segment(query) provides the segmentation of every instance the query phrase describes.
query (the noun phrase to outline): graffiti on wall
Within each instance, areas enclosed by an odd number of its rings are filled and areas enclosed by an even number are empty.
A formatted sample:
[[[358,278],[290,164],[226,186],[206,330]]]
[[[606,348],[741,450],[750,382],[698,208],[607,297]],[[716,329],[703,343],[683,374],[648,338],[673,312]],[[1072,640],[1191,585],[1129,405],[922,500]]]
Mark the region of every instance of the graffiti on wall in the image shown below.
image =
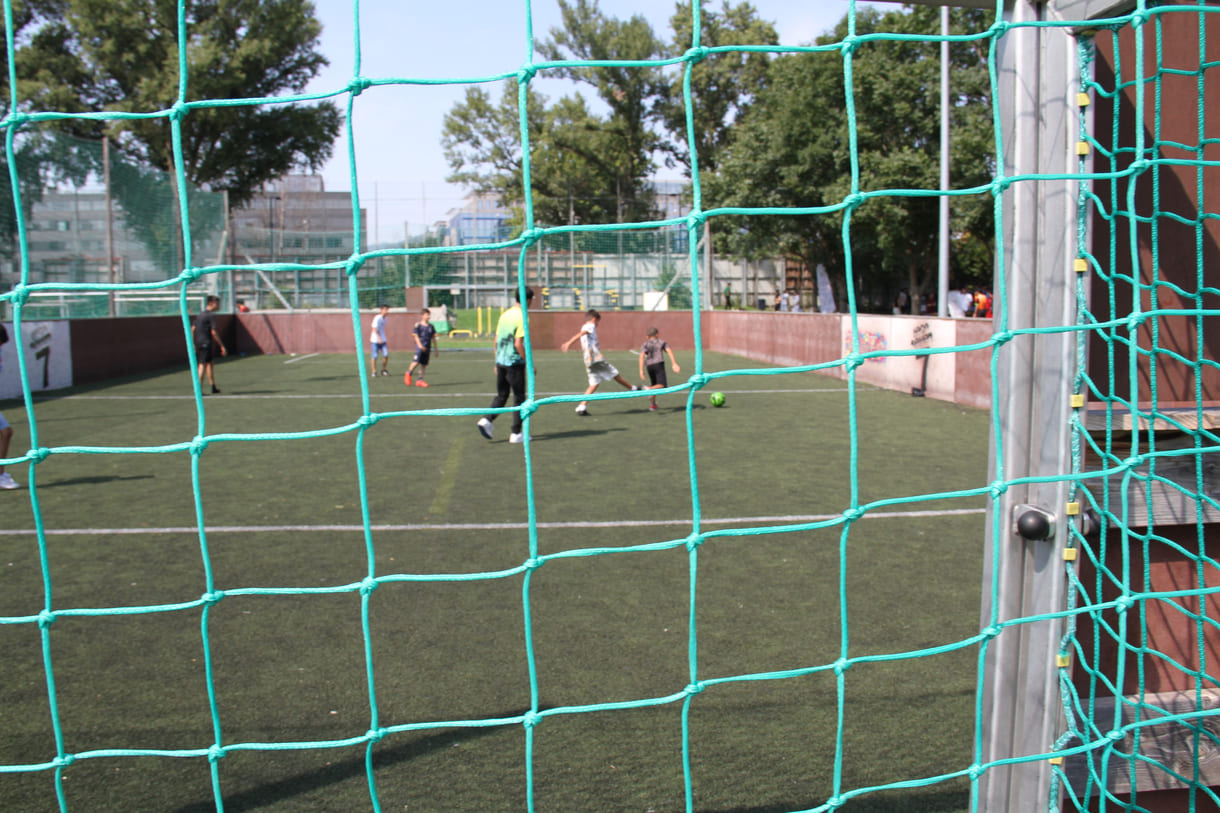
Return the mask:
[[[858,330],[859,353],[867,353],[884,352],[888,347],[888,340],[886,334],[880,331]],[[843,351],[845,356],[852,352],[851,332],[844,334]],[[866,362],[872,364],[885,364],[888,358],[884,356],[869,357]]]

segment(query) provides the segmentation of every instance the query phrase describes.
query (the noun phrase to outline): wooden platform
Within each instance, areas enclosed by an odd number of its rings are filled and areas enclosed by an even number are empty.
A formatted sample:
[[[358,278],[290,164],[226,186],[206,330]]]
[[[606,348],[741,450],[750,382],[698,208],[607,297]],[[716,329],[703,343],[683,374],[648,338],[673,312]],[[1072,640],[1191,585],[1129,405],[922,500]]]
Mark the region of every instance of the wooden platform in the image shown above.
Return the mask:
[[[1220,429],[1220,406],[1215,402],[1205,402],[1203,411],[1186,404],[1158,404],[1155,421],[1140,414],[1137,421],[1129,410],[1114,411],[1112,417],[1112,452],[1120,460],[1128,458],[1132,450],[1132,428],[1137,422],[1142,433],[1150,429],[1155,433],[1155,469],[1148,460],[1133,470],[1127,484],[1128,526],[1139,528],[1170,525],[1193,525],[1200,519],[1206,523],[1220,522],[1220,451],[1213,450],[1218,445],[1204,439],[1201,454],[1162,454],[1166,452],[1192,450],[1195,446],[1194,431],[1200,428],[1209,431]],[[1084,486],[1099,504],[1103,503],[1108,484],[1110,513],[1122,518],[1122,499],[1125,475],[1120,472],[1101,479],[1086,480]],[[1095,436],[1106,429],[1105,409],[1089,408],[1085,427]],[[1091,454],[1085,465],[1086,472],[1114,467],[1113,461],[1108,466]],[[1144,456],[1151,451],[1146,434],[1140,441],[1139,453]],[[1151,412],[1151,405],[1140,404],[1140,412]],[[1147,479],[1151,472],[1155,479]]]
[[[1114,752],[1103,765],[1104,748],[1065,758],[1063,768],[1068,782],[1077,795],[1098,795],[1103,789],[1099,778],[1104,779],[1104,789],[1121,797],[1133,791],[1168,790],[1188,787],[1189,783],[1177,778],[1174,773],[1190,779],[1194,777],[1195,747],[1195,727],[1199,728],[1198,747],[1198,786],[1220,786],[1220,715],[1220,690],[1207,688],[1202,690],[1197,702],[1194,690],[1144,695],[1143,704],[1170,714],[1190,714],[1196,712],[1210,712],[1191,720],[1146,724],[1141,727],[1138,751],[1142,758],[1131,762]],[[1114,726],[1115,698],[1105,697],[1096,699],[1093,719],[1103,735],[1113,728],[1129,725],[1136,722],[1137,696],[1124,697],[1119,725]],[[1134,736],[1129,732],[1115,747],[1114,751],[1130,755],[1134,749]],[[1161,716],[1155,710],[1140,709],[1139,721],[1146,723]],[[1088,781],[1091,770],[1094,774],[1091,788]]]

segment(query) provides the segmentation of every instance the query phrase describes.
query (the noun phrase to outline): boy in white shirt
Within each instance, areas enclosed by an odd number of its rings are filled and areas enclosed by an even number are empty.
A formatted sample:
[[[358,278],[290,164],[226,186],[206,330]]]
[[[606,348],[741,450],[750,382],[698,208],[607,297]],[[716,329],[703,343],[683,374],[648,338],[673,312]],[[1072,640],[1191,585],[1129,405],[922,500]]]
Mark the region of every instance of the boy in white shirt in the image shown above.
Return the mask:
[[[581,342],[583,358],[587,369],[588,386],[584,394],[588,395],[593,393],[603,381],[614,380],[629,390],[639,390],[638,386],[631,384],[621,376],[616,368],[604,359],[599,346],[596,329],[601,317],[597,310],[591,309],[586,312],[586,320],[579,332],[562,345],[562,352],[568,352],[570,346],[578,340]],[[587,415],[587,402],[583,401],[576,406],[575,410],[578,415]]]
[[[391,307],[383,303],[379,308],[379,313],[373,319],[369,338],[371,354],[371,362],[370,377],[377,377],[377,359],[380,354],[382,361],[381,376],[388,376],[388,344],[386,334],[387,316]]]

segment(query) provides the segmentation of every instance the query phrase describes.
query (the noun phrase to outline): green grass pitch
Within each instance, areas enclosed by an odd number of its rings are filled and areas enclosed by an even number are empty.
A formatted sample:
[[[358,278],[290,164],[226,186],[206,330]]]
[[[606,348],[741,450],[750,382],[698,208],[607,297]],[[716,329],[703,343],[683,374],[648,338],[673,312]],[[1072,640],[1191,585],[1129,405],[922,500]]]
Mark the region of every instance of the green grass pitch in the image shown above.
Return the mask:
[[[207,558],[197,530],[189,451],[142,454],[132,450],[188,442],[200,432],[189,372],[178,370],[43,396],[35,402],[40,446],[122,448],[125,454],[54,453],[36,467],[37,497],[47,535],[44,575],[27,489],[0,496],[0,808],[25,811],[59,810],[53,770],[13,770],[56,757],[43,655],[50,654],[65,752],[207,749],[215,740],[203,664],[202,610],[116,611],[198,601],[210,572],[216,591],[232,591],[210,609],[207,623],[222,744],[262,746],[230,750],[217,764],[226,811],[372,810],[363,744],[293,747],[362,737],[371,727],[370,693],[358,586],[372,568],[382,581],[370,596],[368,627],[379,726],[454,723],[388,733],[372,750],[380,810],[524,810],[527,789],[524,726],[478,724],[524,714],[531,705],[522,597],[527,593],[540,708],[547,713],[533,730],[535,810],[683,811],[682,699],[666,701],[690,683],[691,560],[684,544],[693,517],[686,423],[692,424],[703,531],[775,528],[845,511],[851,499],[848,389],[843,381],[815,374],[739,375],[713,380],[728,402],[711,409],[707,392],[663,394],[654,413],[643,394],[592,401],[588,418],[574,414],[575,398],[541,406],[533,416],[530,452],[542,564],[528,580],[515,570],[529,557],[525,449],[507,442],[510,416],[500,416],[490,443],[459,410],[487,407],[493,381],[492,357],[485,351],[441,352],[428,371],[429,389],[403,387],[407,353],[391,356],[391,375],[369,381],[371,411],[385,416],[366,430],[363,451],[371,539],[364,538],[357,458],[361,361],[352,356],[265,356],[224,360],[216,366],[221,395],[203,398],[209,442],[199,461]],[[963,640],[978,632],[985,498],[901,499],[986,486],[987,413],[863,386],[857,389],[859,502],[900,499],[882,508],[851,526],[845,552],[849,657],[914,652]],[[698,548],[694,599],[698,678],[705,681],[830,665],[841,657],[840,526],[709,538]],[[837,721],[835,674],[825,670],[791,677],[716,682],[693,699],[690,715],[691,771],[697,810],[764,813],[815,808],[831,797]],[[963,771],[972,763],[976,646],[943,654],[853,665],[846,673],[842,790]],[[62,772],[68,810],[215,810],[207,756],[101,756],[77,759]],[[955,811],[968,809],[968,779],[953,779],[924,788],[877,792],[848,802],[846,811]],[[579,355],[544,352],[536,357],[539,394],[576,396],[586,384]],[[103,610],[101,615],[60,615],[48,628],[46,653],[37,623],[15,623],[47,608],[55,610]],[[29,428],[21,402],[0,404],[17,431],[13,452],[27,448]],[[706,353],[707,371],[761,368],[747,359]],[[617,352],[609,359],[635,381],[637,357]],[[336,430],[325,438],[265,439],[267,434]],[[651,700],[639,707],[579,712],[579,706]],[[693,354],[679,354],[681,384],[693,367]],[[10,469],[26,485],[27,465]],[[611,382],[598,395],[625,392]]]

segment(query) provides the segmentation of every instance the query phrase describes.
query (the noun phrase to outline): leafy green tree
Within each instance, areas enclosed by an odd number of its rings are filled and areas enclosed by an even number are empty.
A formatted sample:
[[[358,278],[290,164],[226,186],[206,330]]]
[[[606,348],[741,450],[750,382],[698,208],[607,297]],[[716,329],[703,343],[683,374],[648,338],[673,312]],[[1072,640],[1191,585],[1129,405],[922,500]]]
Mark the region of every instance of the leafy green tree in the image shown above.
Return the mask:
[[[317,168],[328,160],[341,129],[342,115],[331,101],[308,105],[293,103],[207,104],[217,99],[267,99],[300,92],[327,62],[317,49],[320,26],[311,0],[185,0],[186,59],[185,102],[195,105],[180,116],[186,180],[198,187],[229,192],[232,205],[244,203],[264,183],[297,168]],[[18,74],[30,109],[80,113],[153,114],[174,108],[179,93],[178,8],[177,0],[40,0],[30,4],[27,26],[36,33],[18,51]],[[95,139],[109,133],[118,151],[136,163],[174,172],[172,126],[169,116],[112,120],[64,120],[56,126],[73,134]]]
[[[733,124],[757,93],[768,85],[771,55],[765,52],[737,50],[710,54],[691,66],[690,89],[692,99],[693,137],[701,172],[713,172],[717,168],[721,152],[728,143]],[[735,45],[776,45],[779,37],[772,24],[759,18],[757,11],[749,2],[732,3],[725,0],[719,12],[700,6],[700,46],[708,48]],[[691,171],[684,90],[685,70],[672,73],[656,105],[657,116],[672,138],[663,147],[671,162],[683,166],[689,177]],[[678,2],[671,23],[673,37],[670,49],[673,56],[684,55],[693,43],[692,3]]]
[[[685,275],[680,275],[677,266],[671,263],[665,263],[657,278],[654,288],[658,291],[668,291],[668,308],[678,310],[689,309],[693,308],[693,299],[691,290],[685,281]]]
[[[546,71],[590,86],[609,112],[605,115],[594,112],[580,92],[562,97],[552,104],[545,95],[529,90],[526,103],[530,149],[530,180],[535,219],[541,225],[616,223],[653,217],[654,198],[647,181],[655,168],[652,157],[661,143],[651,124],[651,105],[663,88],[661,70],[648,67],[597,66],[551,68]],[[512,81],[506,83],[497,101],[484,88],[471,88],[445,118],[442,143],[451,171],[447,180],[498,193],[504,202],[518,205],[525,199],[518,85]],[[549,39],[538,47],[551,60],[645,60],[659,58],[664,49],[646,21],[638,15],[624,22],[604,16],[595,0],[559,1],[565,25],[551,30]]]
[[[705,206],[820,207],[838,205],[852,193],[852,146],[849,133],[843,56],[835,51],[780,56],[771,64],[771,81],[746,111],[705,194]],[[859,187],[861,192],[901,189],[936,190],[939,184],[939,44],[922,40],[879,40],[862,42],[852,57]],[[938,203],[936,196],[886,194],[863,201],[851,214],[852,269],[857,295],[909,287],[914,295],[930,286],[936,272]],[[789,214],[731,218],[730,227],[717,230],[721,250],[751,259],[778,253],[801,259],[811,268],[822,262],[841,281],[846,279],[841,210],[828,215]],[[951,182],[957,188],[986,185],[994,168],[990,150],[990,95],[984,42],[957,43],[951,48],[953,92]],[[868,8],[857,13],[857,33],[927,34],[938,30],[937,12],[927,7],[883,13]],[[951,229],[959,242],[990,239],[991,196],[985,192],[972,199],[954,197]],[[990,14],[974,10],[954,10],[950,19],[954,33],[980,33],[990,24]],[[845,19],[832,37],[819,38],[821,45],[838,41],[847,34]]]

